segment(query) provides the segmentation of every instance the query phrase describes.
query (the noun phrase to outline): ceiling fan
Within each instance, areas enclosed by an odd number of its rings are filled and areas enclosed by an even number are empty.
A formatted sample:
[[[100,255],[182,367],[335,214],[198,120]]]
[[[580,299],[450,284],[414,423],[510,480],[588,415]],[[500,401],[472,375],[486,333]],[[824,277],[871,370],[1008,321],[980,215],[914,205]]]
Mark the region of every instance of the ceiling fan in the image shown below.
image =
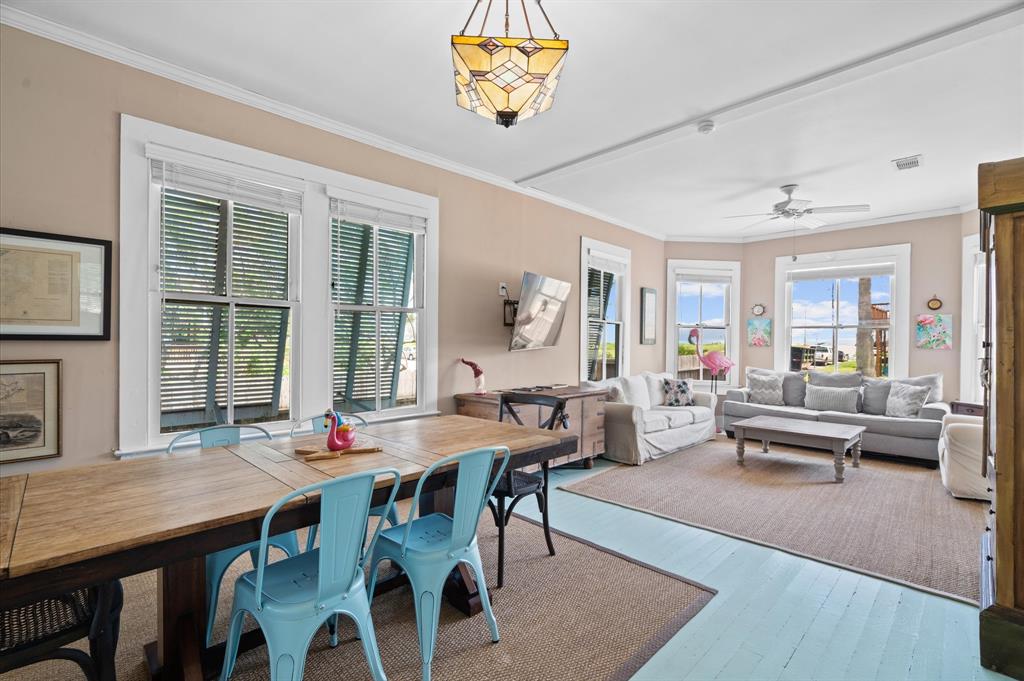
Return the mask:
[[[799,186],[795,184],[787,184],[779,188],[786,195],[786,199],[774,204],[770,213],[726,216],[726,218],[760,217],[765,218],[746,226],[741,230],[745,231],[774,220],[785,218],[791,219],[793,226],[814,229],[827,223],[815,217],[814,214],[862,212],[870,210],[870,204],[810,207],[811,200],[794,199],[792,195]]]

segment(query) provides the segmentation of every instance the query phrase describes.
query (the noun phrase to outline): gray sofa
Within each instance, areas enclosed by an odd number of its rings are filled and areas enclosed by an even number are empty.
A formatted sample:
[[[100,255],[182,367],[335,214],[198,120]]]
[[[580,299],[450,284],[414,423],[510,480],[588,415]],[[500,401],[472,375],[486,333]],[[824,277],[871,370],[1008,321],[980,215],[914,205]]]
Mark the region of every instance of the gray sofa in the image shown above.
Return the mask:
[[[749,388],[732,389],[727,392],[723,405],[723,428],[730,437],[734,437],[732,424],[739,420],[760,415],[765,415],[804,420],[860,425],[866,428],[862,438],[862,451],[924,460],[933,463],[938,463],[938,444],[942,430],[942,418],[950,412],[950,406],[941,400],[941,375],[935,400],[926,403],[919,411],[916,418],[902,418],[859,412],[819,411],[802,406],[803,397],[788,399],[786,405],[758,404],[751,402]]]

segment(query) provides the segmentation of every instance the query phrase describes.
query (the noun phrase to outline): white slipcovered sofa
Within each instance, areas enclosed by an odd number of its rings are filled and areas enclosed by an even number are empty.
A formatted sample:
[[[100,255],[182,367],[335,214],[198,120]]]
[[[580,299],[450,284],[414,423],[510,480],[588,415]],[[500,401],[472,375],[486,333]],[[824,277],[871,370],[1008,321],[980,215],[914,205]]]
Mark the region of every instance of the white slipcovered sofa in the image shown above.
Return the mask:
[[[714,438],[716,430],[715,413],[717,398],[712,393],[693,392],[694,406],[680,407],[665,406],[663,379],[674,377],[669,373],[658,374],[647,372],[640,375],[614,378],[596,382],[580,382],[583,387],[601,388],[609,391],[605,412],[605,458],[628,464],[639,465],[647,461]]]
[[[984,500],[991,500],[988,480],[981,475],[983,426],[983,418],[975,416],[948,414],[943,417],[941,433],[938,444],[939,466],[943,485],[954,497]]]

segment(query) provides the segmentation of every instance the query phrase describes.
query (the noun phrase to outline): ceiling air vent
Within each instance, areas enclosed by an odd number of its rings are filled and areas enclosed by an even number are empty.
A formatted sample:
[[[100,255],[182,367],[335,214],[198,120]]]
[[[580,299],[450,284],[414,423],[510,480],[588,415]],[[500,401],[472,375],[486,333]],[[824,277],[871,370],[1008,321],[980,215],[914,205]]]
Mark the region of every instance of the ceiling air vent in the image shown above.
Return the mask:
[[[897,170],[902,171],[917,168],[921,165],[922,159],[921,153],[916,155],[895,159],[891,161]]]

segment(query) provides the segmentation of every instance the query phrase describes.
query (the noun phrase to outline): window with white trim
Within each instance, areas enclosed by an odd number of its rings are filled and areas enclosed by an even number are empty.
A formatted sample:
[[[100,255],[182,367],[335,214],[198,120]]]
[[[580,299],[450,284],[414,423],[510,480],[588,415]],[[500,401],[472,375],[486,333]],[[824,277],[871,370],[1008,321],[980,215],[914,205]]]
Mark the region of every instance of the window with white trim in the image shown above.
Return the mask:
[[[362,412],[374,420],[437,413],[437,326],[439,202],[434,197],[123,114],[121,120],[118,357],[118,457],[162,450],[177,432],[220,422],[260,423],[274,434],[289,433],[292,420],[319,414],[343,400],[373,402],[373,408]],[[347,393],[334,385],[335,335],[335,305],[343,309],[350,303],[332,296],[332,283],[368,286],[372,295],[348,310],[373,316],[372,354],[365,353],[366,334],[356,334],[355,368],[370,357],[375,394]],[[332,221],[336,217],[373,234],[362,262],[359,244],[339,233],[332,249]],[[381,263],[374,278],[347,276],[345,267]],[[342,214],[330,208],[345,200],[370,212]]]
[[[981,382],[981,360],[984,355],[983,345],[986,331],[985,308],[985,293],[987,274],[987,267],[984,253],[980,251],[980,237],[976,234],[963,238],[962,294],[961,371],[960,393],[959,397],[961,401],[980,403],[983,399],[983,390]]]
[[[814,369],[842,373],[860,371],[864,376],[880,377],[889,376],[891,297],[894,269],[891,264],[864,268],[799,271],[789,274],[791,328],[789,336],[782,341],[790,343],[790,370]]]
[[[336,199],[331,200],[331,300],[334,311],[332,381],[333,407],[339,411],[351,413],[373,412],[378,413],[414,409],[421,403],[418,364],[419,318],[424,306],[423,289],[423,259],[426,219]]]
[[[710,381],[714,370],[722,365],[715,362],[717,357],[726,357],[734,366],[739,364],[739,331],[736,321],[739,315],[740,262],[734,261],[669,260],[667,285],[669,293],[668,310],[671,321],[668,327],[668,371],[679,377],[700,381]],[[728,385],[736,385],[736,370],[726,371],[719,369],[716,378]]]
[[[628,374],[629,279],[630,253],[627,249],[583,238],[581,269],[581,376],[582,380],[597,381]]]
[[[297,301],[291,274],[293,232],[297,231],[302,202],[300,193],[165,161],[152,160],[150,174],[160,193],[160,252],[159,274],[160,314],[159,429],[162,434],[227,423],[260,423],[285,421],[290,419],[292,310]]]
[[[894,245],[850,250],[777,257],[775,271],[776,305],[779,315],[774,354],[776,370],[811,369],[838,373],[860,371],[866,376],[903,377],[907,376],[909,356],[909,306],[910,244]]]

